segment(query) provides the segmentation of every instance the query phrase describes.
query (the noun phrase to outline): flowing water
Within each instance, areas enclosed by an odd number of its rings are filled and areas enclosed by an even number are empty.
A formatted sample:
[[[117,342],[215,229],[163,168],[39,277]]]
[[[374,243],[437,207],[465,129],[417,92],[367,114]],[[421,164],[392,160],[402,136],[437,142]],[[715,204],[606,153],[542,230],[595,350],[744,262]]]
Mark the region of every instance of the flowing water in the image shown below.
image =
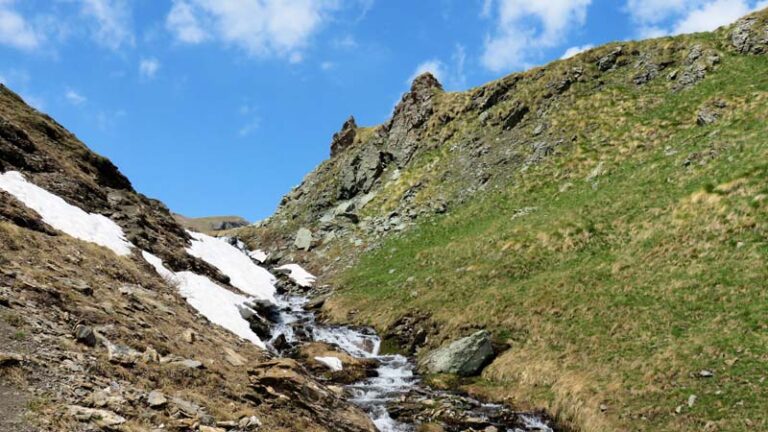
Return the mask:
[[[457,400],[460,406],[466,407],[465,413],[471,417],[495,426],[498,431],[516,432],[533,431],[554,431],[545,421],[535,415],[515,413],[500,405],[484,404],[469,398],[436,391],[421,386],[413,364],[408,358],[400,355],[379,355],[381,340],[372,329],[361,329],[344,326],[326,326],[318,324],[313,313],[306,310],[307,298],[283,296],[279,300],[280,312],[270,345],[283,335],[288,343],[295,344],[306,341],[318,341],[335,345],[352,356],[359,358],[373,359],[378,361],[377,376],[347,386],[351,401],[362,408],[370,415],[380,432],[413,432],[416,425],[403,423],[393,420],[388,411],[388,406],[405,399],[406,395],[415,393],[425,399],[446,398]],[[497,419],[515,419],[506,422]]]

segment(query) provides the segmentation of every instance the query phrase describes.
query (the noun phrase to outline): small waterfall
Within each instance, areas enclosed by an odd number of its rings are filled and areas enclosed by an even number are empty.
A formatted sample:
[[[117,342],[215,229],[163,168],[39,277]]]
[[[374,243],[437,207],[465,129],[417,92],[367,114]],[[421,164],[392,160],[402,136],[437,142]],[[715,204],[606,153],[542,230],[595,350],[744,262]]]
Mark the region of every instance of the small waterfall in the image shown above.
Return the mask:
[[[276,341],[282,338],[289,344],[297,344],[310,341],[324,342],[336,346],[348,354],[358,358],[375,359],[379,365],[376,371],[376,376],[347,386],[351,401],[362,408],[370,415],[380,432],[413,432],[417,426],[399,422],[391,418],[387,406],[414,391],[425,395],[448,396],[448,393],[429,390],[421,386],[413,364],[408,358],[400,355],[380,355],[381,339],[372,329],[343,326],[328,326],[317,324],[314,313],[304,309],[308,298],[296,296],[278,296],[279,318],[272,331],[273,336],[268,345],[278,352],[274,347]],[[462,404],[468,406],[473,418],[488,419],[508,411],[500,405],[485,404],[460,396],[450,395],[454,398],[461,398]],[[520,427],[496,428],[500,431],[513,432],[539,431],[554,432],[545,421],[533,415],[523,414],[516,417]]]

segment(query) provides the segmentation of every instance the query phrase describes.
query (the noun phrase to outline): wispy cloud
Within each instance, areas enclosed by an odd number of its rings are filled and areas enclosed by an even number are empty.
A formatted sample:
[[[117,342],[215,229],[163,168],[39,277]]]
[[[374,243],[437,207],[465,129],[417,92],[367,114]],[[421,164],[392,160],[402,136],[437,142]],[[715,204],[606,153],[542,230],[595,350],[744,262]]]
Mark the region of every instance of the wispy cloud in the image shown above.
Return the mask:
[[[68,89],[65,93],[65,99],[71,104],[75,106],[81,105],[87,101],[87,98],[82,95],[78,92],[72,89]]]
[[[155,77],[161,66],[160,61],[155,58],[145,58],[140,61],[139,66],[139,73],[142,78],[148,79],[152,79]]]
[[[125,46],[134,46],[135,42],[135,37],[132,30],[132,11],[128,0],[81,0],[81,14],[89,20],[93,38],[95,42],[103,46],[116,51]]]
[[[561,57],[561,60],[567,59],[594,48],[594,44],[588,44],[580,46],[576,46],[568,48]]]
[[[255,57],[281,57],[293,63],[303,61],[303,52],[309,45],[312,38],[331,18],[331,14],[350,4],[334,0],[173,0],[173,5],[166,19],[166,27],[179,43],[198,44],[208,41],[215,41],[238,48]],[[359,0],[351,3],[361,8],[364,12],[374,4],[369,0]]]
[[[744,0],[627,0],[625,8],[635,25],[637,35],[643,38],[714,30],[718,27],[731,23],[752,11],[768,7],[768,1]]]
[[[2,0],[0,3],[0,44],[23,50],[31,50],[38,48],[44,38],[43,34],[35,30],[25,17],[20,14],[14,7],[15,0]]]

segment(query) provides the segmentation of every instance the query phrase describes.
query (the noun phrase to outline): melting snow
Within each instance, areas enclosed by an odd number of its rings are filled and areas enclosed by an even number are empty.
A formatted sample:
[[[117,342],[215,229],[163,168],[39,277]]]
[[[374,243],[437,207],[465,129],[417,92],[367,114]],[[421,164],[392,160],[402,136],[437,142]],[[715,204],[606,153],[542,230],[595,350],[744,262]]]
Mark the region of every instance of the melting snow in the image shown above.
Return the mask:
[[[248,251],[247,254],[253,259],[261,263],[263,263],[267,260],[268,256],[269,255],[265,252],[261,250],[256,250],[254,251]]]
[[[162,277],[177,285],[180,293],[192,307],[212,322],[247,340],[264,349],[266,348],[263,342],[251,329],[247,321],[240,316],[240,309],[250,299],[244,296],[236,294],[220,286],[206,277],[187,271],[175,273],[165,268],[161,259],[143,250],[142,254],[146,261],[151,264]]]
[[[316,277],[308,272],[300,266],[296,264],[289,264],[276,268],[276,270],[286,270],[290,272],[289,276],[294,282],[300,286],[305,287],[311,287],[314,283],[316,281]]]
[[[122,229],[110,219],[100,214],[87,213],[78,207],[69,204],[60,197],[45,190],[27,181],[21,173],[13,171],[0,174],[0,188],[11,194],[30,208],[37,212],[47,224],[73,237],[109,248],[119,255],[131,255],[132,244],[126,240]]]
[[[262,300],[266,300],[276,305],[274,282],[275,284],[275,277],[265,269],[257,265],[244,253],[224,240],[199,233],[189,232],[193,239],[191,248],[186,249],[188,253],[205,261],[215,267],[230,278],[230,283],[241,291]]]
[[[341,360],[336,357],[328,356],[330,357],[314,357],[314,359],[321,363],[325,365],[330,369],[334,371],[339,371],[343,370],[343,365]]]

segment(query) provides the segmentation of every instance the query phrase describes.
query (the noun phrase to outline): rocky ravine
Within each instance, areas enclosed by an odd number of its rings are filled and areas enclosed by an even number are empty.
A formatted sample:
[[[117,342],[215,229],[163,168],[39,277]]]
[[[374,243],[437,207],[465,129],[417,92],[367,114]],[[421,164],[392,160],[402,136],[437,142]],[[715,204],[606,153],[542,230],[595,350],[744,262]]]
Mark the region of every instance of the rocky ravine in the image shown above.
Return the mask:
[[[419,386],[406,357],[378,355],[379,340],[370,329],[319,326],[311,312],[304,309],[305,295],[315,298],[305,306],[312,310],[321,306],[327,287],[308,289],[315,278],[299,267],[267,264],[277,278],[255,263],[265,258],[249,251],[236,239],[221,240],[184,230],[161,203],[138,194],[112,163],[92,152],[50,118],[35,111],[8,89],[0,86],[0,390],[0,432],[22,431],[159,430],[216,432],[229,431],[285,431],[394,432],[420,430],[454,431],[549,430],[537,417]],[[472,374],[493,354],[486,334],[468,342],[460,342],[435,355],[436,367]]]
[[[77,138],[48,117],[27,106],[15,93],[0,85],[0,173],[4,190],[0,190],[0,409],[0,431],[170,430],[231,431],[263,430],[276,431],[374,431],[374,426],[366,414],[348,401],[332,382],[318,380],[301,361],[276,360],[273,355],[213,324],[194,309],[201,307],[185,300],[191,294],[178,291],[191,280],[241,299],[239,276],[206,255],[207,261],[192,255],[193,238],[175,221],[165,205],[140,195],[110,161],[91,152]],[[162,272],[176,274],[172,281],[159,275],[141,253],[151,253],[168,266]],[[48,205],[89,222],[84,224],[58,218],[44,208]],[[91,238],[107,247],[74,238],[60,229],[69,230],[80,238]],[[41,206],[35,211],[24,203]]]

